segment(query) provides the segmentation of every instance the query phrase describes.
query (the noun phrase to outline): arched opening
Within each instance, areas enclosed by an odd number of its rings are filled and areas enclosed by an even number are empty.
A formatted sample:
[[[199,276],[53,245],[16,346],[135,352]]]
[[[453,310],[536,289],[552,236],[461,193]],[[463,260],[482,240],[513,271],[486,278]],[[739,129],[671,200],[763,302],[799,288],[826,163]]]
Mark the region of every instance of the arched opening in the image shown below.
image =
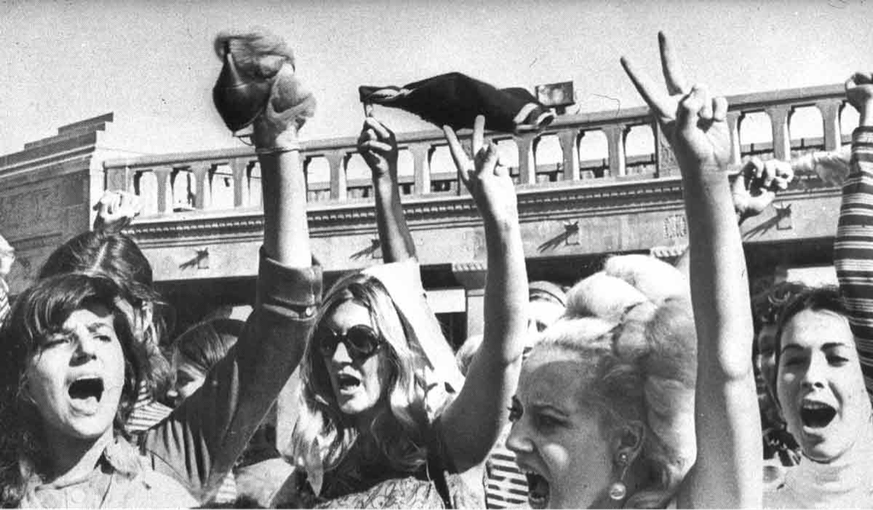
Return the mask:
[[[536,183],[557,181],[563,170],[563,153],[558,136],[554,134],[547,134],[539,137],[534,141],[534,158],[536,169]]]
[[[584,179],[603,178],[608,172],[608,142],[605,133],[601,130],[584,131],[579,139],[578,146],[580,165],[580,178]]]
[[[823,120],[820,110],[814,106],[796,107],[792,112],[789,118],[789,131],[791,138],[792,156],[796,156],[814,150],[824,150]]]
[[[308,200],[312,202],[325,201],[330,199],[330,166],[326,157],[320,156],[314,156],[307,159],[306,164],[307,192]]]
[[[627,175],[645,175],[654,176],[656,172],[655,155],[655,140],[651,125],[645,124],[630,127],[625,139],[626,169]]]
[[[744,158],[751,156],[757,156],[763,159],[771,159],[773,156],[772,126],[770,118],[765,112],[754,112],[745,114],[740,120],[738,126],[740,145],[741,143],[741,154]]]
[[[156,174],[149,170],[137,172],[134,177],[134,193],[139,196],[142,206],[142,210],[141,214],[145,216],[157,214],[159,210],[158,197],[158,186]]]

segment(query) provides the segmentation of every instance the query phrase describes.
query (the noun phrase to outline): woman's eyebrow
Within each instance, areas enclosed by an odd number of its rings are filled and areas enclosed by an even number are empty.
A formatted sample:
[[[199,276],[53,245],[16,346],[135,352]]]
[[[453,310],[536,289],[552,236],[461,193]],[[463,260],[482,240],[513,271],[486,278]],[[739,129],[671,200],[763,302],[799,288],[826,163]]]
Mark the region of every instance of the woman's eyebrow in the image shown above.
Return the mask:
[[[802,351],[805,349],[799,346],[800,345],[793,344],[789,344],[784,346],[783,346],[780,352],[780,353],[784,353],[789,350]]]
[[[570,416],[567,412],[556,404],[554,404],[548,401],[539,401],[537,402],[533,402],[530,407],[538,411],[546,410],[554,412],[559,414],[563,416]]]

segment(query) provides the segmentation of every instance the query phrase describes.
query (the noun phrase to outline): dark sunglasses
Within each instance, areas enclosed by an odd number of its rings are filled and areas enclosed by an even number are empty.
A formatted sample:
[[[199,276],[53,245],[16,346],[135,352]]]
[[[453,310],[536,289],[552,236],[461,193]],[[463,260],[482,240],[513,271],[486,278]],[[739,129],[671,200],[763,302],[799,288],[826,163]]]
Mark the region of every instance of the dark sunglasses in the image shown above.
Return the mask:
[[[361,360],[369,358],[377,352],[383,342],[382,337],[368,325],[359,324],[348,329],[345,334],[339,334],[332,330],[326,327],[320,329],[316,337],[317,344],[319,352],[325,357],[329,358],[333,356],[340,342],[342,342],[346,347],[350,356],[354,359]]]

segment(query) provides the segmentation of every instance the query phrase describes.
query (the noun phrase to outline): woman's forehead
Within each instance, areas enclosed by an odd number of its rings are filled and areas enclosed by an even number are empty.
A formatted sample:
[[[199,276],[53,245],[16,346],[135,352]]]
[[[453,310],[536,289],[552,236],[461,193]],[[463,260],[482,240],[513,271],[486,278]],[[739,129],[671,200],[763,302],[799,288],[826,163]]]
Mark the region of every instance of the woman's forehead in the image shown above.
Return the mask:
[[[855,346],[854,337],[847,319],[842,315],[829,310],[819,310],[807,309],[799,312],[787,321],[781,340],[782,347],[789,345],[814,346],[828,344],[842,344],[850,346]]]
[[[584,386],[588,381],[586,365],[579,357],[556,349],[541,349],[536,351],[524,362],[519,387],[519,393],[523,392],[532,397],[544,398],[552,394],[570,393],[575,396]]]
[[[325,323],[328,327],[335,328],[347,328],[359,324],[364,324],[372,326],[372,320],[370,310],[363,304],[356,300],[349,299],[338,303],[325,318]]]

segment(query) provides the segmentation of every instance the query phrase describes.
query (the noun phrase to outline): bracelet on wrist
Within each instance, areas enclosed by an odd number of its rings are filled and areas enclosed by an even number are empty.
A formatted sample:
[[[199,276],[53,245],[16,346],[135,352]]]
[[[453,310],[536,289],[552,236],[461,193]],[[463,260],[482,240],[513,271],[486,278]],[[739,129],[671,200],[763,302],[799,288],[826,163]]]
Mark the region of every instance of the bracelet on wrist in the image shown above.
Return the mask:
[[[294,145],[286,145],[275,147],[263,147],[265,148],[258,147],[255,152],[259,155],[264,154],[279,154],[294,151],[300,151],[300,147],[299,143]]]

